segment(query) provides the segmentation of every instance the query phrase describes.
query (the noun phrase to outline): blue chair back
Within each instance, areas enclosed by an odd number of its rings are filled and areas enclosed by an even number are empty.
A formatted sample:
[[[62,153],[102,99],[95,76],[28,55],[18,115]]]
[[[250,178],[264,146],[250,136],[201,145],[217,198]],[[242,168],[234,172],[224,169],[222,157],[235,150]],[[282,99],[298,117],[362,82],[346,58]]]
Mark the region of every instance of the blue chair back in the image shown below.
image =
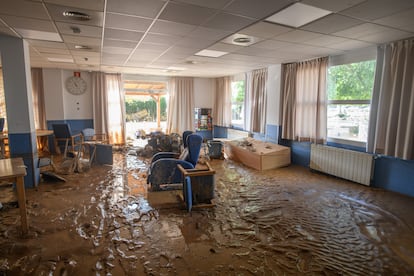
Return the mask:
[[[188,131],[184,131],[182,135],[183,143],[184,148],[187,148],[187,140],[188,136],[192,134],[194,132],[192,131],[186,130]]]
[[[72,134],[71,130],[70,125],[66,123],[61,123],[63,124],[53,124],[52,126],[55,137],[59,139],[65,138],[67,139],[71,138]]]
[[[195,167],[198,161],[203,140],[203,137],[197,134],[190,134],[187,138],[188,156],[186,160],[187,161],[193,164],[194,168]]]
[[[95,130],[92,128],[86,128],[81,131],[81,132],[84,138],[84,141],[89,141],[93,140],[93,139],[95,135]]]

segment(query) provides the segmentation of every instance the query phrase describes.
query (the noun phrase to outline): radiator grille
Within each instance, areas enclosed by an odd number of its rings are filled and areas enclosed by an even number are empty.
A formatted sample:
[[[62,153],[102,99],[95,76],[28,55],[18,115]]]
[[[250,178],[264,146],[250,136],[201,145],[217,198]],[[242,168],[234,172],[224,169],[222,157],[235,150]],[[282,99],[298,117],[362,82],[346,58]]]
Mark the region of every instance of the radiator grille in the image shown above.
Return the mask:
[[[311,155],[310,168],[319,171],[355,182],[369,186],[372,177],[373,167],[373,155],[371,154],[359,152],[327,146],[312,144],[311,147]]]

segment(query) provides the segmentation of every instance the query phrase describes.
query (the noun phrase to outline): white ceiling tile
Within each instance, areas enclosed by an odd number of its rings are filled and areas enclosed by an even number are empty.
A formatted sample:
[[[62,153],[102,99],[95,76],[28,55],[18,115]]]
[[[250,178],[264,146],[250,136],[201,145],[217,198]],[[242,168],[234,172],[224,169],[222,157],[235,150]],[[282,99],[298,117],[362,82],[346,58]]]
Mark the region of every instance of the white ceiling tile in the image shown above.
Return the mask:
[[[113,47],[103,47],[102,51],[104,54],[107,53],[114,54],[118,54],[129,55],[131,53],[132,49],[125,48]]]
[[[90,10],[100,11],[104,11],[104,6],[105,0],[87,0],[89,1],[81,0],[43,0],[44,2],[64,6],[80,8]]]
[[[76,25],[72,23],[56,22],[56,25],[58,29],[61,34],[66,34],[78,36],[82,36],[95,37],[100,38],[102,35],[102,27],[83,25]],[[71,27],[76,27],[80,29],[80,33],[76,33],[75,34]]]
[[[174,44],[179,40],[183,38],[181,36],[165,35],[159,34],[147,33],[142,42],[148,43],[161,44],[172,45]]]
[[[153,21],[154,20],[135,16],[117,14],[111,13],[107,13],[106,15],[105,22],[105,26],[108,28],[127,30],[138,31],[145,32]]]
[[[206,48],[215,43],[215,40],[199,39],[194,39],[186,37],[179,40],[175,43],[175,45],[184,47],[189,48],[197,48],[199,49]]]
[[[102,62],[107,65],[109,64],[114,65],[122,65],[126,60],[128,56],[129,55],[116,54],[104,53],[102,56]]]
[[[42,47],[36,47],[35,49],[40,53],[46,53],[59,54],[70,55],[70,51],[67,49],[48,48]]]
[[[107,12],[121,13],[126,14],[141,16],[149,18],[154,18],[159,12],[165,3],[165,1],[161,0],[121,0],[123,1],[117,0],[107,0]]]
[[[62,35],[62,37],[65,43],[69,43],[74,44],[81,45],[100,46],[101,44],[101,39],[88,37],[84,37],[69,35]]]
[[[364,37],[371,34],[380,33],[389,30],[389,28],[379,25],[371,23],[363,23],[365,24],[358,25],[338,32],[332,33],[335,35],[350,38],[352,38],[356,39]]]
[[[167,6],[160,15],[159,18],[165,20],[169,21],[178,22],[191,25],[199,25],[207,21],[210,17],[216,13],[216,10],[208,8],[187,4],[181,3],[177,3],[169,2]]]
[[[307,31],[299,30],[294,30],[274,37],[274,39],[283,41],[292,42],[304,42],[310,40],[315,39],[322,36],[321,34]]]
[[[238,54],[254,56],[265,57],[272,57],[274,54],[274,50],[270,50],[261,48],[259,48],[252,46],[248,46],[250,47],[244,47],[235,52],[232,53],[237,54]]]
[[[120,30],[115,29],[105,28],[105,34],[104,32],[105,39],[123,40],[128,41],[134,41],[138,42],[140,40],[144,33],[142,32],[136,32],[132,31]]]
[[[389,30],[382,32],[372,34],[364,36],[359,39],[360,40],[373,43],[384,43],[393,41],[413,36],[413,33],[406,32],[393,29],[389,29]]]
[[[137,42],[130,41],[112,40],[108,39],[104,39],[103,46],[106,47],[114,47],[129,48],[131,49],[136,47],[137,43]]]
[[[150,61],[153,60],[158,57],[163,53],[163,51],[149,50],[138,49],[132,54],[131,59],[132,60],[146,60]]]
[[[231,34],[232,32],[224,30],[213,29],[209,28],[202,27],[198,27],[186,36],[188,36],[188,37],[201,39],[216,40],[216,41],[222,39],[227,36]]]
[[[236,32],[241,29],[249,25],[254,22],[254,20],[248,18],[230,14],[226,13],[219,13],[209,20],[207,23],[203,24],[203,26],[211,28],[226,30]]]
[[[30,45],[36,48],[37,47],[58,48],[56,49],[65,49],[67,48],[65,44],[62,42],[43,41],[39,40],[32,40],[28,39],[27,41],[28,41]]]
[[[79,50],[71,50],[72,55],[75,57],[83,57],[81,58],[87,57],[92,59],[96,59],[100,58],[101,54],[100,52],[89,51]]]
[[[183,36],[188,34],[194,30],[197,26],[175,22],[168,21],[162,20],[157,20],[154,24],[150,29],[150,32],[153,33],[163,34],[170,35],[176,35]]]
[[[14,28],[32,30],[48,32],[56,32],[54,25],[50,21],[46,20],[35,19],[29,18],[19,17],[5,15],[0,17],[11,27]]]
[[[42,3],[22,0],[1,0],[1,5],[0,14],[19,16],[28,18],[32,18],[48,20],[49,18],[47,12],[43,7]]]
[[[287,27],[272,23],[264,22],[259,22],[250,26],[239,31],[241,33],[248,35],[250,35],[262,38],[269,38],[274,37],[281,34],[294,30],[293,28]]]
[[[274,49],[287,48],[292,46],[295,44],[291,43],[282,41],[272,40],[266,40],[255,44],[255,47],[259,48],[268,49]]]
[[[386,17],[381,18],[375,21],[375,23],[383,24],[389,26],[401,29],[407,31],[414,32],[414,9],[410,9],[399,13]]]
[[[382,17],[388,16],[403,10],[409,9],[414,7],[414,1],[410,0],[368,0],[355,6],[340,12],[342,14],[361,19],[366,20],[373,20],[378,19]]]
[[[337,44],[333,44],[329,45],[329,48],[333,48],[342,50],[347,51],[345,50],[350,50],[364,48],[369,47],[375,45],[373,44],[361,41],[348,39],[348,40],[342,42]]]
[[[276,12],[282,9],[295,1],[291,0],[281,0],[277,1],[271,0],[261,0],[260,2],[248,0],[234,0],[231,4],[224,8],[224,10],[231,13],[250,17],[258,19],[263,19]]]
[[[163,44],[145,43],[140,43],[140,44],[137,48],[137,50],[149,50],[164,51],[171,47],[168,45]]]
[[[213,45],[206,49],[211,50],[227,52],[234,52],[242,48],[243,46],[234,45],[225,43],[220,43],[220,42]]]
[[[317,20],[302,27],[299,29],[311,31],[319,33],[329,34],[346,29],[359,24],[362,24],[363,22],[359,20],[341,15],[337,14],[331,14],[321,19]]]
[[[83,25],[102,26],[103,22],[103,12],[88,10],[70,7],[51,4],[46,4],[48,10],[51,16],[55,21],[66,22],[77,24],[82,23]],[[67,11],[72,11],[84,13],[88,14],[90,16],[90,20],[84,20],[80,21],[72,18],[64,16],[63,13]]]
[[[302,3],[316,7],[331,11],[333,12],[337,12],[351,7],[362,2],[367,1],[365,0],[316,0],[303,0]]]
[[[221,9],[233,0],[207,0],[209,1],[203,0],[176,0],[176,2],[181,2],[196,5],[204,7],[212,8],[217,9]]]
[[[322,35],[320,37],[306,41],[305,43],[310,45],[317,46],[328,46],[332,44],[337,44],[346,41],[347,39],[340,37],[328,35]]]

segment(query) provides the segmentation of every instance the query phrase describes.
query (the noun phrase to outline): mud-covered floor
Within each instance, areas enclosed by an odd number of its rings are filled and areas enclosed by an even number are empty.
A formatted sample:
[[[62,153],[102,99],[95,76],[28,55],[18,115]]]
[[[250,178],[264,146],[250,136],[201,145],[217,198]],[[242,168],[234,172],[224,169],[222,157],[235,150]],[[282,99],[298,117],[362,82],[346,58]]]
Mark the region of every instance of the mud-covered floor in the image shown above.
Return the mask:
[[[68,182],[42,182],[37,189],[27,189],[28,215],[30,228],[28,237],[21,237],[19,211],[14,205],[6,204],[0,212],[0,275],[299,275],[414,275],[414,199],[397,194],[366,187],[312,172],[305,168],[294,166],[263,172],[254,171],[229,160],[212,160],[211,165],[217,171],[215,207],[193,210],[190,214],[179,204],[166,207],[162,205],[152,206],[148,199],[145,179],[146,163],[140,157],[122,154],[115,154],[114,166],[95,166],[87,172],[67,176]]]

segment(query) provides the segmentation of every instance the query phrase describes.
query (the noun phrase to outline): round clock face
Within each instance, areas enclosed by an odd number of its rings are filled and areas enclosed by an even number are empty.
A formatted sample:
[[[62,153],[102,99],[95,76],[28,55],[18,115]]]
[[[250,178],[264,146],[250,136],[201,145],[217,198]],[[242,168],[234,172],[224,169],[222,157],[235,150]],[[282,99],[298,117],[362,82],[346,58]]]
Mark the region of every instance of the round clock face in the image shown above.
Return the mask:
[[[85,93],[86,89],[86,82],[82,78],[73,76],[73,77],[68,78],[66,82],[66,87],[69,93],[76,95],[79,95]]]

